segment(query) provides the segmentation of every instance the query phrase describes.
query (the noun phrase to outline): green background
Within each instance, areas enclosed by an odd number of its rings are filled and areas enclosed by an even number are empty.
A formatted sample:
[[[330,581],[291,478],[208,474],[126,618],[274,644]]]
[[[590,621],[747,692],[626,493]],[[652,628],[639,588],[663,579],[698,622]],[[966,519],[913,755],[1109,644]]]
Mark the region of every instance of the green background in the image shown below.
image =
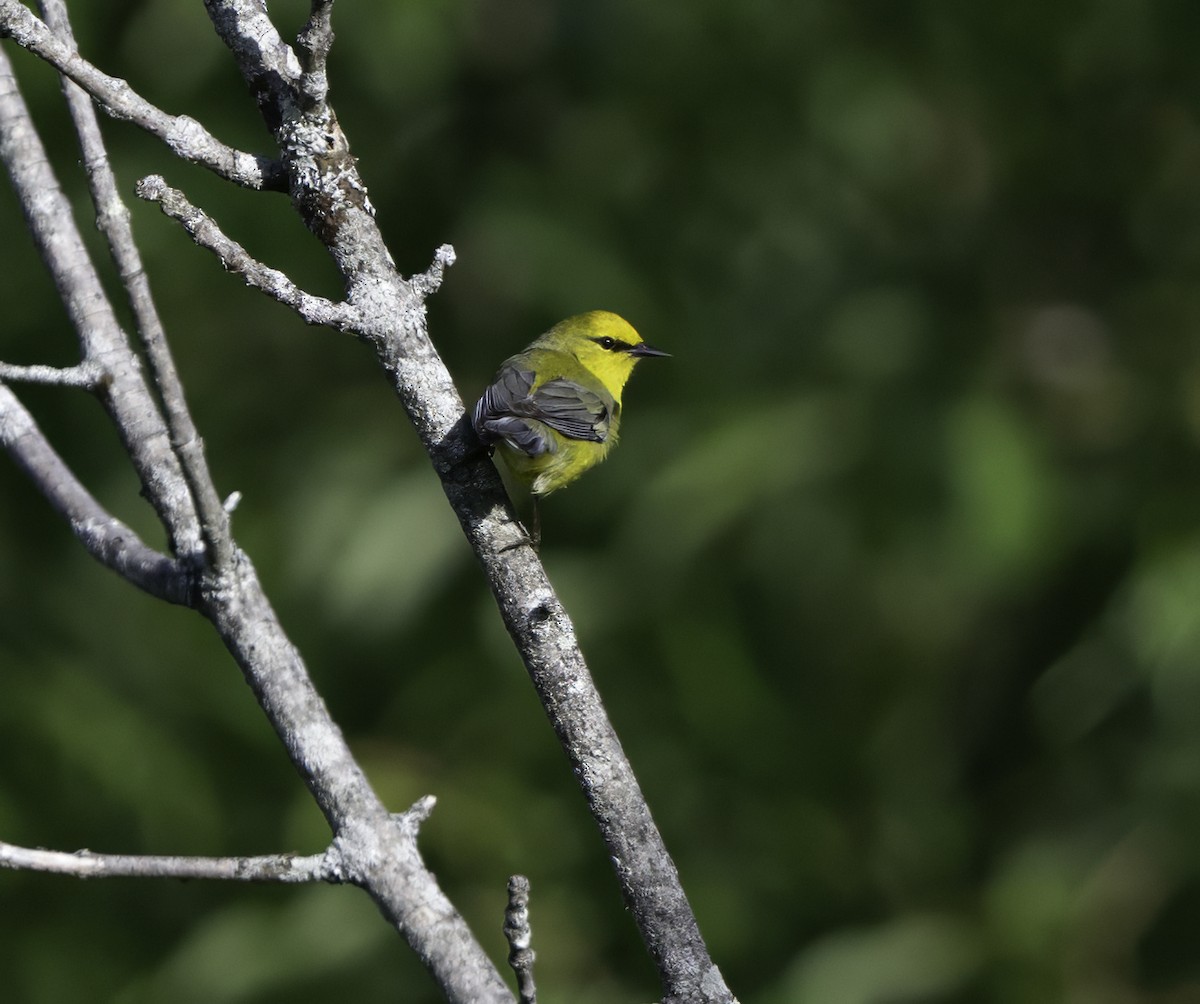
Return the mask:
[[[562,316],[593,308],[615,309],[675,358],[642,366],[627,391],[622,446],[608,463],[543,506],[543,553],[722,971],[745,1004],[932,1002],[1186,1002],[1200,1000],[1200,120],[1200,7],[1184,0],[979,4],[882,0],[665,4],[409,0],[337,6],[332,95],[401,270],[421,271],[444,240],[460,255],[430,307],[431,334],[469,402],[502,360]],[[368,351],[349,337],[308,327],[231,276],[151,206],[133,205],[134,222],[220,491],[244,493],[233,526],[377,790],[398,811],[429,792],[440,800],[420,839],[426,857],[498,964],[506,876],[527,873],[543,999],[594,1004],[655,999],[659,990],[582,801],[417,440]],[[245,854],[322,850],[328,833],[233,665],[197,615],[150,600],[92,562],[10,463],[0,458],[0,838],[25,845],[130,853]],[[19,1002],[433,1001],[433,985],[364,895],[352,889],[76,879],[0,872],[0,997]],[[234,146],[271,152],[251,99],[197,2],[75,3],[83,52],[166,110],[193,115]],[[253,253],[318,294],[339,295],[335,270],[280,196],[239,191],[183,163],[128,124],[105,122],[122,186],[162,172]],[[0,186],[1,359],[73,363],[76,346],[6,186]],[[78,391],[17,389],[94,493],[157,545],[162,539],[98,406]],[[6,43],[89,241],[99,247],[53,73]],[[294,0],[271,5],[288,38],[306,14]]]

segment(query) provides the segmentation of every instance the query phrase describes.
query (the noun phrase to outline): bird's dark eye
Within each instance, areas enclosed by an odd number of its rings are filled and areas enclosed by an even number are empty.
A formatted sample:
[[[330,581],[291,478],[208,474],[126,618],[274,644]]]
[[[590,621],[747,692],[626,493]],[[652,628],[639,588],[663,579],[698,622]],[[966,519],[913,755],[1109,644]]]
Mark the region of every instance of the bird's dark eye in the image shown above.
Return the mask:
[[[597,343],[602,349],[609,350],[614,349],[618,343],[614,338],[606,336],[595,339]]]

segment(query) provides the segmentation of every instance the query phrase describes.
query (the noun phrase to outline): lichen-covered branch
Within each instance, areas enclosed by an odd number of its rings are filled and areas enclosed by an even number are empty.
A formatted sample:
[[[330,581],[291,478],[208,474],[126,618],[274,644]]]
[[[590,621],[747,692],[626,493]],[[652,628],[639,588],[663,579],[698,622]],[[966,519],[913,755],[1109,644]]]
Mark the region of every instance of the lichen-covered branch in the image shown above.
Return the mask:
[[[303,71],[300,89],[308,107],[315,107],[327,102],[329,90],[327,74],[327,63],[334,39],[331,21],[333,0],[313,0],[309,19],[297,38],[297,48]]]
[[[83,88],[115,118],[129,121],[163,140],[177,156],[208,168],[220,176],[247,188],[279,190],[283,188],[284,176],[277,161],[236,150],[217,140],[199,122],[185,115],[171,115],[158,108],[135,92],[126,81],[107,75],[84,59],[18,0],[0,0],[0,36],[6,36],[40,57]]]
[[[136,190],[139,197],[158,205],[164,214],[180,223],[197,244],[214,253],[227,270],[241,277],[246,283],[292,309],[309,324],[328,326],[340,330],[352,330],[358,321],[358,311],[344,303],[339,303],[305,292],[280,271],[262,264],[226,235],[209,215],[191,203],[182,192],[168,186],[162,176],[154,175],[141,179]]]
[[[0,50],[0,157],[8,169],[32,233],[81,338],[84,366],[96,368],[96,389],[134,462],[144,489],[168,529],[179,562],[165,565],[184,590],[183,598],[210,619],[230,650],[330,825],[341,880],[362,886],[406,937],[452,1001],[511,1001],[511,993],[421,859],[416,843],[416,824],[430,806],[423,802],[398,819],[379,801],[311,681],[301,656],[286,636],[248,558],[233,545],[228,562],[211,561],[205,547],[195,499],[176,452],[188,444],[175,442],[95,273],[12,76],[5,53]],[[124,550],[108,555],[120,525],[110,519],[97,537],[93,520],[74,521],[73,510],[86,507],[73,478],[64,466],[53,475],[72,490],[63,498],[53,496],[63,514],[84,528],[105,562],[119,569],[147,557],[133,534],[119,539]],[[42,444],[19,420],[19,404],[4,387],[13,420],[5,426],[4,446],[35,476],[48,462],[30,452]],[[142,578],[163,567],[160,560]]]
[[[187,406],[183,390],[132,231],[129,211],[120,197],[91,99],[79,85],[63,76],[63,90],[79,141],[99,229],[106,239],[131,306],[152,379],[176,455],[196,509],[210,567],[225,568],[231,560],[233,547],[228,518],[213,484],[201,442]],[[46,23],[62,41],[74,49],[75,45],[63,0],[40,0]]]
[[[23,847],[0,841],[0,868],[39,871],[85,878],[135,877],[224,880],[252,882],[303,883],[341,881],[340,856],[332,850],[318,855],[304,856],[285,854],[248,857],[206,857],[100,854],[85,850],[71,853]]]
[[[131,528],[106,511],[79,481],[45,438],[32,417],[8,387],[0,383],[0,445],[58,513],[64,518],[90,555],[145,592],[175,604],[186,604],[191,600],[189,575],[178,562],[146,545]]]
[[[102,375],[97,367],[85,363],[67,367],[58,367],[41,364],[23,365],[0,363],[0,380],[12,383],[24,383],[95,390],[98,386]]]
[[[441,251],[429,271],[410,280],[399,275],[375,222],[367,191],[327,97],[325,62],[332,41],[329,0],[316,0],[296,51],[280,38],[261,0],[204,0],[215,28],[232,53],[279,147],[292,206],[329,251],[347,286],[344,305],[309,297],[281,275],[252,260],[202,213],[157,178],[147,179],[140,193],[154,199],[239,276],[312,320],[352,331],[372,346],[412,421],[486,575],[506,624],[571,763],[614,863],[622,892],[657,968],[667,1002],[729,1002],[734,999],[709,955],[677,874],[582,657],[572,623],[513,517],[498,476],[469,429],[462,400],[428,335],[424,299],[440,283],[453,252]],[[195,605],[210,619],[238,663],[334,831],[334,845],[346,867],[346,879],[362,886],[409,941],[452,1001],[511,1000],[511,995],[421,861],[411,833],[388,816],[335,728],[297,653],[284,634],[247,557],[234,548],[227,566],[203,569],[196,582]],[[18,34],[14,0],[0,0],[0,29],[51,60],[95,95],[102,84],[80,69],[78,58],[55,49],[28,21]],[[85,343],[84,362],[101,365],[105,380],[134,391],[108,334]],[[198,526],[194,506],[176,511],[159,495],[165,521],[185,511]],[[164,470],[191,497],[173,454]],[[124,92],[115,84],[104,92],[114,99]],[[34,202],[35,183],[20,194]],[[113,408],[118,423],[134,418]],[[144,480],[154,469],[137,463]],[[3,113],[3,76],[0,72],[0,117]]]
[[[263,25],[266,13],[255,0],[205,0],[205,4],[285,150],[292,150],[298,138],[327,138],[321,148],[311,144],[288,161],[294,202],[310,229],[325,243],[346,280],[349,302],[361,311],[361,334],[374,348],[429,455],[458,518],[485,571],[506,624],[579,781],[613,861],[623,894],[660,973],[666,1002],[729,1002],[734,999],[708,952],[674,866],[585,663],[570,619],[514,518],[498,476],[469,429],[462,400],[428,335],[421,284],[398,277],[373,217],[364,186],[329,108],[306,108],[283,71],[290,66]]]
[[[95,388],[122,440],[147,496],[167,531],[173,553],[186,562],[200,563],[204,547],[192,497],[170,440],[169,431],[143,377],[139,361],[130,347],[72,216],[71,204],[59,185],[17,86],[6,52],[0,49],[0,159],[7,169],[34,243],[55,283],[70,320],[79,337],[84,366],[99,374]]]
[[[508,884],[508,899],[503,930],[509,949],[508,962],[516,977],[520,1004],[536,1004],[537,994],[533,971],[535,953],[532,948],[532,933],[529,918],[530,883],[527,877],[520,875],[510,876]]]

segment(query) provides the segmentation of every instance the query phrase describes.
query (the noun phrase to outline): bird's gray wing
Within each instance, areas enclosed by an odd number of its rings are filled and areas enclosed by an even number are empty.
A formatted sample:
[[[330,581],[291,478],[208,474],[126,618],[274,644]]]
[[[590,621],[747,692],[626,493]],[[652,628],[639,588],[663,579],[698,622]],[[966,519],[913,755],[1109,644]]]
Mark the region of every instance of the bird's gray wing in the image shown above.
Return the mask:
[[[524,416],[534,378],[533,371],[506,364],[501,368],[494,381],[484,392],[474,407],[472,425],[482,441],[490,445],[500,440],[506,441],[511,447],[532,457],[553,451],[554,443],[540,425],[528,422]]]
[[[532,457],[555,451],[556,446],[546,427],[570,438],[603,443],[608,435],[612,405],[597,394],[565,378],[551,379],[531,394],[534,373],[517,365],[505,365],[478,401],[473,412],[472,424],[480,438],[489,444],[503,439],[513,448]]]
[[[613,401],[566,378],[558,378],[548,381],[538,388],[530,400],[535,409],[534,416],[560,433],[570,438],[600,443],[608,438]]]

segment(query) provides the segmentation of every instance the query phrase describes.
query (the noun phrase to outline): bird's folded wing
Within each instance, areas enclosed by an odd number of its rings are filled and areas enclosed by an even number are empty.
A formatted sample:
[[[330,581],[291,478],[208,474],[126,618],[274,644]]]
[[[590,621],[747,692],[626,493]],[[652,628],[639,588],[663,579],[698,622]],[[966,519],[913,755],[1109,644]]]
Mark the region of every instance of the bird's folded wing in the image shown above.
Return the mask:
[[[612,405],[598,394],[568,379],[558,378],[548,381],[531,394],[534,376],[531,371],[515,366],[505,366],[477,403],[472,418],[474,429],[486,443],[503,439],[512,447],[532,457],[555,451],[556,446],[546,427],[569,438],[600,443],[608,438]]]
[[[473,412],[472,423],[476,431],[485,441],[489,441],[489,424],[498,419],[515,414],[514,410],[518,402],[525,400],[529,395],[535,375],[530,371],[506,364],[500,371],[493,382],[484,392],[476,404]]]
[[[570,438],[600,443],[605,441],[609,433],[611,403],[604,400],[599,394],[565,378],[559,378],[545,382],[529,399],[534,409],[531,415],[562,434]]]

